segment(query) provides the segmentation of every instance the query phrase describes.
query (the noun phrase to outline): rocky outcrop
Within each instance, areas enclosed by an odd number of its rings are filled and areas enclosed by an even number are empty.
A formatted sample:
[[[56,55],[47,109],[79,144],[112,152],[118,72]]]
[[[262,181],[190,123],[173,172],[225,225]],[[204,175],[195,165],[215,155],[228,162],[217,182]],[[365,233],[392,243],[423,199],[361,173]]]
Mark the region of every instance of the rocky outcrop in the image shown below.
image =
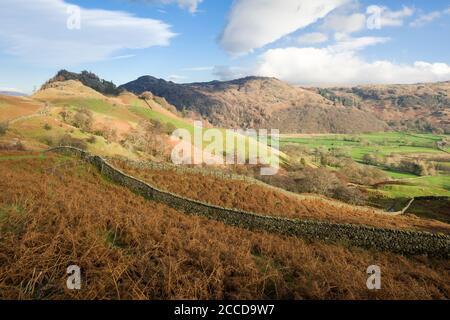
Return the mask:
[[[83,71],[80,73],[76,73],[70,72],[66,70],[60,70],[55,76],[44,84],[41,89],[45,89],[55,82],[60,82],[72,80],[79,81],[84,85],[104,95],[118,95],[123,90],[119,90],[113,82],[108,81],[101,79],[95,74],[87,71]]]

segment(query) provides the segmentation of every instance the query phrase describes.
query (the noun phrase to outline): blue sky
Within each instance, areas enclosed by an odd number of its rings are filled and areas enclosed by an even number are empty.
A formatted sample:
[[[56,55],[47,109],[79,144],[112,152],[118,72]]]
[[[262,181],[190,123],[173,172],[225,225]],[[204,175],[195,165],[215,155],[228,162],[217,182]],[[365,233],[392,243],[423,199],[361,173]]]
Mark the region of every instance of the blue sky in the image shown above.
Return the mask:
[[[107,1],[76,0],[0,0],[0,89],[12,89],[30,92],[62,68],[75,71],[90,70],[109,80],[121,84],[147,74],[179,82],[207,81],[216,79],[223,80],[250,75],[273,76],[297,85],[339,85],[373,83],[405,83],[450,80],[450,1],[438,0],[431,1],[313,0],[114,0]]]

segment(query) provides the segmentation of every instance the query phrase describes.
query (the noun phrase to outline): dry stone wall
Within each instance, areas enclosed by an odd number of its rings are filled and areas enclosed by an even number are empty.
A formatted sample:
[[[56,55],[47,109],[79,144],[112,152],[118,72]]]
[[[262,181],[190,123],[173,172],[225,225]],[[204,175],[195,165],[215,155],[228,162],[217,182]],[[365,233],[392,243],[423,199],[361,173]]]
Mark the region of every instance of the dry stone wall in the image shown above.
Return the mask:
[[[288,236],[300,237],[312,241],[321,241],[384,251],[388,251],[406,255],[426,255],[448,259],[450,255],[450,237],[445,235],[414,231],[384,229],[360,225],[327,223],[329,222],[298,220],[265,216],[249,212],[220,207],[186,198],[157,188],[145,182],[130,176],[115,168],[102,158],[98,156],[92,156],[81,150],[70,147],[59,147],[48,150],[53,151],[68,152],[75,154],[98,168],[103,175],[118,184],[128,188],[134,192],[150,200],[161,202],[180,211],[193,215],[206,217],[229,225],[252,230],[261,230]]]
[[[319,201],[343,210],[350,210],[354,209],[371,214],[377,214],[393,216],[404,214],[403,210],[395,212],[387,212],[383,210],[372,207],[351,205],[336,199],[330,199],[322,195],[304,194],[299,194],[268,184],[256,178],[250,176],[234,174],[211,168],[195,167],[179,166],[168,163],[161,163],[145,161],[136,161],[123,158],[122,161],[135,168],[140,169],[148,169],[162,171],[173,171],[180,174],[193,174],[222,179],[227,180],[232,180],[243,181],[251,184],[255,184],[287,195],[295,197],[301,200],[308,200]]]

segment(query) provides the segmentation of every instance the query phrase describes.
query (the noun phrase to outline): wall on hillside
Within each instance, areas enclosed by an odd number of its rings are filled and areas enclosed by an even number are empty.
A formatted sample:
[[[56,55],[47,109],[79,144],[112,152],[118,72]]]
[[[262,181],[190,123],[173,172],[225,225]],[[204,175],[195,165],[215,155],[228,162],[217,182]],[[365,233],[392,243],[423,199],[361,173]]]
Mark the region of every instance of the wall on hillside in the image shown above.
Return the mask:
[[[330,199],[322,195],[302,194],[295,193],[269,184],[250,176],[224,172],[218,169],[211,168],[197,167],[179,166],[168,163],[161,163],[145,161],[137,161],[126,159],[122,159],[120,160],[135,168],[140,169],[148,169],[162,171],[173,171],[180,174],[190,174],[201,175],[206,177],[210,177],[227,180],[236,180],[259,185],[265,188],[271,189],[277,192],[280,192],[288,196],[292,196],[302,200],[307,200],[320,201],[334,207],[344,210],[352,210],[356,209],[369,214],[377,214],[393,216],[404,214],[403,210],[395,212],[387,212],[383,210],[372,207],[353,205],[334,199]]]
[[[254,213],[219,207],[186,198],[169,192],[163,191],[140,180],[130,176],[115,168],[102,158],[98,156],[92,156],[81,150],[69,147],[58,147],[49,151],[66,151],[76,154],[99,169],[102,174],[117,183],[148,199],[163,203],[182,212],[205,217],[222,222],[229,225],[255,230],[262,230],[283,235],[300,237],[312,241],[317,240],[383,251],[388,251],[408,255],[420,255],[425,254],[438,257],[450,258],[450,236],[422,232],[384,229],[365,226],[346,224],[337,224],[325,222],[296,220],[258,215]]]

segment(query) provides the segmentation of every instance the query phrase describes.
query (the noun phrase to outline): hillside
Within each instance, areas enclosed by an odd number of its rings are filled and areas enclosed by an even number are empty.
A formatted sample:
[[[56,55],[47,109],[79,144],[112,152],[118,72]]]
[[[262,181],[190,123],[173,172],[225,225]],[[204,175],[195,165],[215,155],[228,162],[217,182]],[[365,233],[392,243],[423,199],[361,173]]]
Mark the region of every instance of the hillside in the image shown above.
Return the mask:
[[[282,133],[354,133],[370,131],[382,131],[387,129],[387,125],[371,114],[357,109],[334,105],[331,101],[314,92],[304,89],[294,87],[274,78],[251,77],[225,82],[216,81],[205,83],[177,84],[149,76],[145,76],[119,87],[137,94],[148,91],[165,98],[180,111],[185,109],[195,111],[208,119],[213,125],[230,128],[279,128]]]
[[[16,119],[20,117],[27,116],[32,114],[36,112],[40,109],[44,107],[44,103],[37,101],[24,97],[0,95],[0,122],[9,121]]]
[[[24,148],[31,150],[40,150],[60,144],[74,145],[98,154],[106,156],[121,156],[133,159],[163,158],[168,156],[169,150],[164,146],[170,144],[169,133],[178,127],[192,127],[191,120],[183,118],[171,111],[170,106],[159,103],[158,97],[145,101],[130,93],[124,93],[118,96],[108,97],[76,80],[48,82],[43,88],[30,97],[20,97],[0,96],[0,123],[6,130],[0,134],[0,148],[7,149]]]
[[[345,223],[362,224],[376,227],[387,228],[415,230],[450,234],[450,225],[431,219],[424,219],[413,216],[392,216],[368,208],[352,206],[346,206],[342,207],[342,203],[335,201],[328,201],[323,197],[311,195],[300,195],[292,193],[286,193],[279,189],[255,181],[243,181],[197,173],[184,172],[175,168],[155,169],[143,166],[136,163],[116,160],[112,163],[126,173],[143,180],[162,189],[196,200],[228,208],[232,208],[272,216],[296,219],[307,219],[325,221],[335,223]]]
[[[449,260],[421,257],[411,257],[314,241],[310,241],[263,232],[257,232],[229,226],[200,217],[187,216],[163,204],[147,200],[102,178],[95,168],[70,157],[48,154],[43,157],[37,153],[0,153],[0,200],[0,298],[5,299],[444,299],[450,296],[448,281]],[[75,263],[87,271],[81,291],[66,290],[66,267]],[[365,285],[367,279],[366,268],[374,264],[383,267],[383,290],[369,291]]]
[[[0,298],[41,299],[250,299],[444,299],[450,296],[448,281],[449,260],[438,256],[417,255],[408,251],[394,251],[398,242],[409,248],[422,248],[422,238],[442,241],[450,232],[449,223],[429,216],[420,217],[412,215],[396,216],[373,208],[352,205],[318,194],[298,194],[251,179],[238,180],[218,175],[206,176],[211,172],[226,172],[222,167],[187,167],[168,164],[172,142],[169,136],[174,128],[194,129],[192,119],[181,116],[167,100],[152,94],[145,100],[130,92],[107,96],[77,80],[52,81],[30,97],[0,97],[1,124],[7,124],[0,135],[0,216]],[[158,192],[140,193],[129,183],[123,183],[105,174],[107,166],[98,166],[67,153],[41,152],[58,145],[70,145],[103,157],[141,184],[148,183],[166,192],[163,198],[153,197]],[[80,292],[65,290],[66,266],[74,263],[90,271]],[[241,86],[253,94],[261,89],[269,94],[293,88],[279,82],[270,92],[270,81],[262,86],[260,78],[234,82],[233,86]],[[372,292],[365,289],[367,266],[374,264],[383,267],[383,290]],[[327,227],[309,237],[291,230],[301,230],[303,223]],[[296,97],[319,103],[326,101],[319,95],[300,88]],[[244,100],[245,94],[231,86],[227,94]],[[221,208],[228,210],[222,219],[215,219],[211,214]],[[256,215],[265,221],[263,229],[254,224]],[[207,207],[196,207],[192,201],[202,201]],[[187,199],[171,203],[172,196]],[[280,178],[290,173],[281,169]],[[377,243],[391,244],[388,249]],[[326,108],[337,108],[328,102]],[[250,219],[246,226],[241,219]]]
[[[171,138],[172,133],[178,128],[184,129],[193,134],[194,130],[194,122],[192,118],[182,116],[163,98],[153,95],[145,100],[129,92],[123,92],[117,96],[106,96],[75,79],[65,81],[50,81],[31,97],[25,98],[3,97],[0,101],[0,107],[2,111],[0,122],[9,122],[9,128],[6,135],[0,138],[0,147],[10,148],[18,142],[33,150],[39,150],[46,147],[64,144],[76,146],[104,156],[121,156],[133,159],[151,159],[161,161],[166,161],[170,159],[172,148],[181,141]],[[203,150],[191,145],[192,139],[188,146],[192,148],[192,155],[202,154],[204,158],[214,159],[216,155],[203,151],[210,143],[204,139]],[[249,147],[259,143],[252,138],[239,136],[245,140],[245,149],[236,151],[244,157],[248,156]],[[280,152],[269,148],[270,152],[267,157]],[[28,103],[29,107],[23,107]]]
[[[357,107],[365,111],[373,114],[385,121],[393,128],[399,130],[409,130],[427,132],[441,132],[450,133],[450,82],[433,83],[406,85],[370,85],[347,88],[328,88],[314,89],[313,91],[322,95],[323,97],[333,101],[338,105],[343,105],[349,107]]]

